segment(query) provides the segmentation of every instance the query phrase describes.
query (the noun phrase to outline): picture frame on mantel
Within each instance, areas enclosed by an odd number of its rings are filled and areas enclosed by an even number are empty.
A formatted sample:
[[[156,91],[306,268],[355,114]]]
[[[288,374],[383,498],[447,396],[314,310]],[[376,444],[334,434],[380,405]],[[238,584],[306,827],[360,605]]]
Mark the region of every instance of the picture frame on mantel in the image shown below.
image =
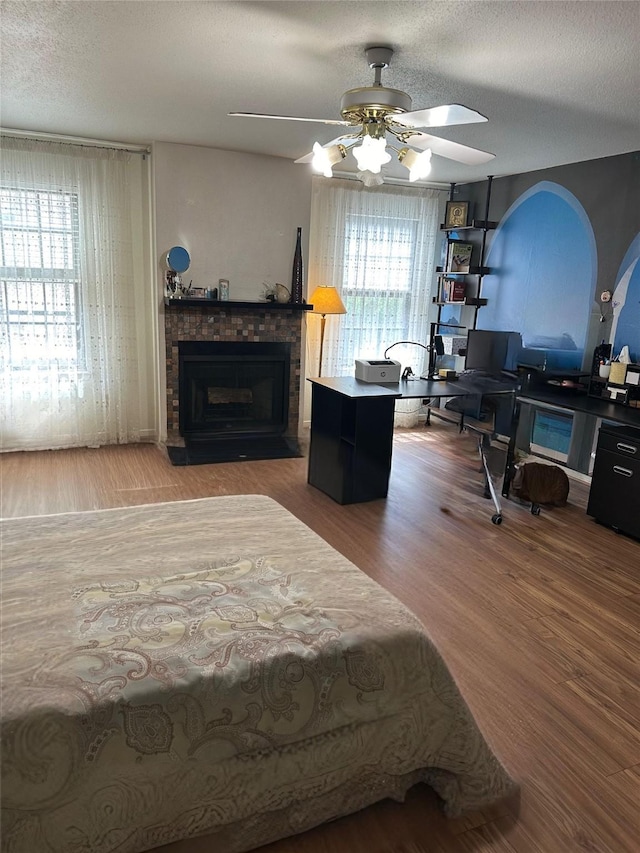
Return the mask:
[[[462,228],[468,226],[469,206],[469,201],[450,201],[446,202],[445,221],[444,226],[446,229],[457,228]]]

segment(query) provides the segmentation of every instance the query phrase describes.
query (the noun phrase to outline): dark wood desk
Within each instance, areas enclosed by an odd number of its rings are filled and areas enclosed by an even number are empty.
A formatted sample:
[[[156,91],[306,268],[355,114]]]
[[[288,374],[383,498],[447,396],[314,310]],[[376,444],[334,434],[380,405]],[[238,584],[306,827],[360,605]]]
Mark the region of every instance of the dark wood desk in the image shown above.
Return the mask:
[[[515,469],[514,465],[521,406],[525,405],[562,413],[579,414],[604,421],[600,428],[591,481],[587,513],[600,522],[640,538],[640,522],[637,508],[640,504],[640,409],[591,396],[581,389],[570,390],[545,383],[548,374],[530,372],[516,397],[503,483],[502,496],[508,497]]]
[[[340,504],[346,504],[381,499],[387,496],[391,467],[395,400],[400,399],[427,399],[461,397],[486,393],[474,386],[473,381],[463,378],[454,382],[431,380],[408,380],[382,385],[362,382],[352,377],[312,379],[312,410],[308,481]],[[503,497],[508,497],[513,468],[520,405],[527,404],[564,412],[579,412],[640,431],[640,410],[594,398],[575,390],[541,386],[519,391],[513,388],[488,393],[514,394],[513,416],[502,490]],[[620,492],[635,507],[637,503],[636,483],[640,480],[640,470],[624,465],[625,471],[634,470],[633,483],[627,477]],[[603,472],[607,488],[605,505],[611,506],[610,487],[611,474]],[[497,523],[502,519],[498,501],[492,490],[496,512],[491,520]],[[602,513],[594,497],[592,514],[599,518]]]
[[[513,477],[517,434],[520,417],[520,409],[523,404],[565,413],[581,413],[640,431],[640,409],[599,399],[579,390],[567,390],[540,383],[531,387],[527,387],[517,393],[515,403],[502,492],[503,496],[508,497],[511,481]]]
[[[568,392],[560,389],[557,391],[536,389],[517,393],[517,402],[525,403],[563,411],[580,412],[599,418],[626,425],[640,428],[640,409],[592,397],[578,391]]]
[[[396,399],[433,398],[464,396],[478,393],[461,382],[449,382],[433,380],[408,380],[382,385],[363,382],[352,377],[312,378],[312,406],[308,482],[341,504],[369,501],[386,497],[391,467],[395,403]]]
[[[312,379],[312,406],[308,477],[308,482],[341,504],[368,501],[386,497],[390,472],[393,431],[394,403],[402,395],[398,389],[363,382],[350,377]]]

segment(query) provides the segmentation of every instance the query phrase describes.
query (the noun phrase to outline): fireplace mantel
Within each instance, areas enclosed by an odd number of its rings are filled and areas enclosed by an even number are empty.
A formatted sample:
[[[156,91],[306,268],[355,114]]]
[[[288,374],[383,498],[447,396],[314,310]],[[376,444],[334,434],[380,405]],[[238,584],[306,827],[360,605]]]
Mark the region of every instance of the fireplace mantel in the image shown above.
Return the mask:
[[[283,303],[267,301],[262,302],[229,300],[223,301],[205,298],[175,298],[165,297],[164,301],[165,307],[174,308],[189,308],[196,307],[233,312],[245,312],[249,310],[283,311],[311,311],[314,305],[305,303]]]

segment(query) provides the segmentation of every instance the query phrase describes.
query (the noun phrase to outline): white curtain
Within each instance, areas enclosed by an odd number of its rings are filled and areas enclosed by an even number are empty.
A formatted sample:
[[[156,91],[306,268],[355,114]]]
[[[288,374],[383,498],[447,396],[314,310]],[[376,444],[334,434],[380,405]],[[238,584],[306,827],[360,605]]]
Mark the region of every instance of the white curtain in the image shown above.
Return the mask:
[[[148,319],[153,315],[148,270],[148,220],[145,207],[148,162],[141,154],[97,147],[2,137],[2,160],[0,170],[1,223],[0,291],[1,383],[0,441],[2,450],[39,449],[132,442],[155,437],[156,430],[153,351]]]
[[[313,177],[309,261],[309,294],[318,284],[333,285],[339,292],[347,310],[347,315],[327,316],[322,369],[322,376],[353,375],[355,358],[380,359],[388,349],[388,357],[401,362],[403,368],[410,367],[418,376],[428,368],[429,310],[436,263],[435,253],[439,235],[439,209],[442,193],[437,190],[386,185],[376,188],[366,188],[360,182]],[[317,375],[319,327],[319,317],[308,317],[308,375]],[[417,422],[418,400],[398,402],[396,409],[396,425],[410,426]],[[391,347],[401,340],[413,343]]]

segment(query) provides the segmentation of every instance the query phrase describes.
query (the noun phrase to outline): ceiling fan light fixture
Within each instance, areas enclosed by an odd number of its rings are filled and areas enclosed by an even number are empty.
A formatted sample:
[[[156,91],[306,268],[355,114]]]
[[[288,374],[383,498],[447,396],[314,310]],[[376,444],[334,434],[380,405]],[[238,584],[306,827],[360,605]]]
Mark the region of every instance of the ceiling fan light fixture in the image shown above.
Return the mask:
[[[329,177],[333,177],[332,168],[352,150],[358,165],[358,177],[370,186],[384,183],[380,173],[383,165],[391,160],[387,147],[397,153],[399,160],[409,170],[409,180],[413,182],[426,178],[431,172],[431,153],[467,165],[476,166],[489,162],[496,155],[423,132],[421,128],[446,127],[458,124],[470,124],[488,121],[486,116],[461,104],[446,104],[413,111],[411,98],[406,92],[381,85],[381,72],[389,66],[394,50],[388,46],[373,46],[365,49],[369,67],[374,70],[374,82],[372,86],[353,88],[343,94],[340,104],[341,120],[251,113],[230,113],[228,115],[296,121],[315,122],[347,128],[341,135],[323,145],[316,141],[312,151],[297,159],[295,163],[312,163],[313,169]],[[395,148],[395,143],[400,143],[402,149]],[[374,183],[371,176],[378,176]]]
[[[363,139],[361,145],[357,146],[352,149],[353,153],[358,165],[360,172],[368,171],[375,174],[379,174],[383,165],[387,163],[391,160],[391,155],[386,152],[386,141],[383,137],[375,139],[367,134]]]
[[[398,161],[409,170],[409,181],[413,182],[427,178],[431,171],[431,159],[432,153],[430,148],[420,152],[404,147],[398,153]]]
[[[382,185],[385,181],[381,173],[373,173],[370,171],[358,171],[357,178],[368,188]]]
[[[317,140],[313,146],[313,151],[312,168],[316,171],[321,173],[326,177],[332,177],[332,167],[345,158],[347,152],[345,146],[340,144],[330,145],[324,148]]]

